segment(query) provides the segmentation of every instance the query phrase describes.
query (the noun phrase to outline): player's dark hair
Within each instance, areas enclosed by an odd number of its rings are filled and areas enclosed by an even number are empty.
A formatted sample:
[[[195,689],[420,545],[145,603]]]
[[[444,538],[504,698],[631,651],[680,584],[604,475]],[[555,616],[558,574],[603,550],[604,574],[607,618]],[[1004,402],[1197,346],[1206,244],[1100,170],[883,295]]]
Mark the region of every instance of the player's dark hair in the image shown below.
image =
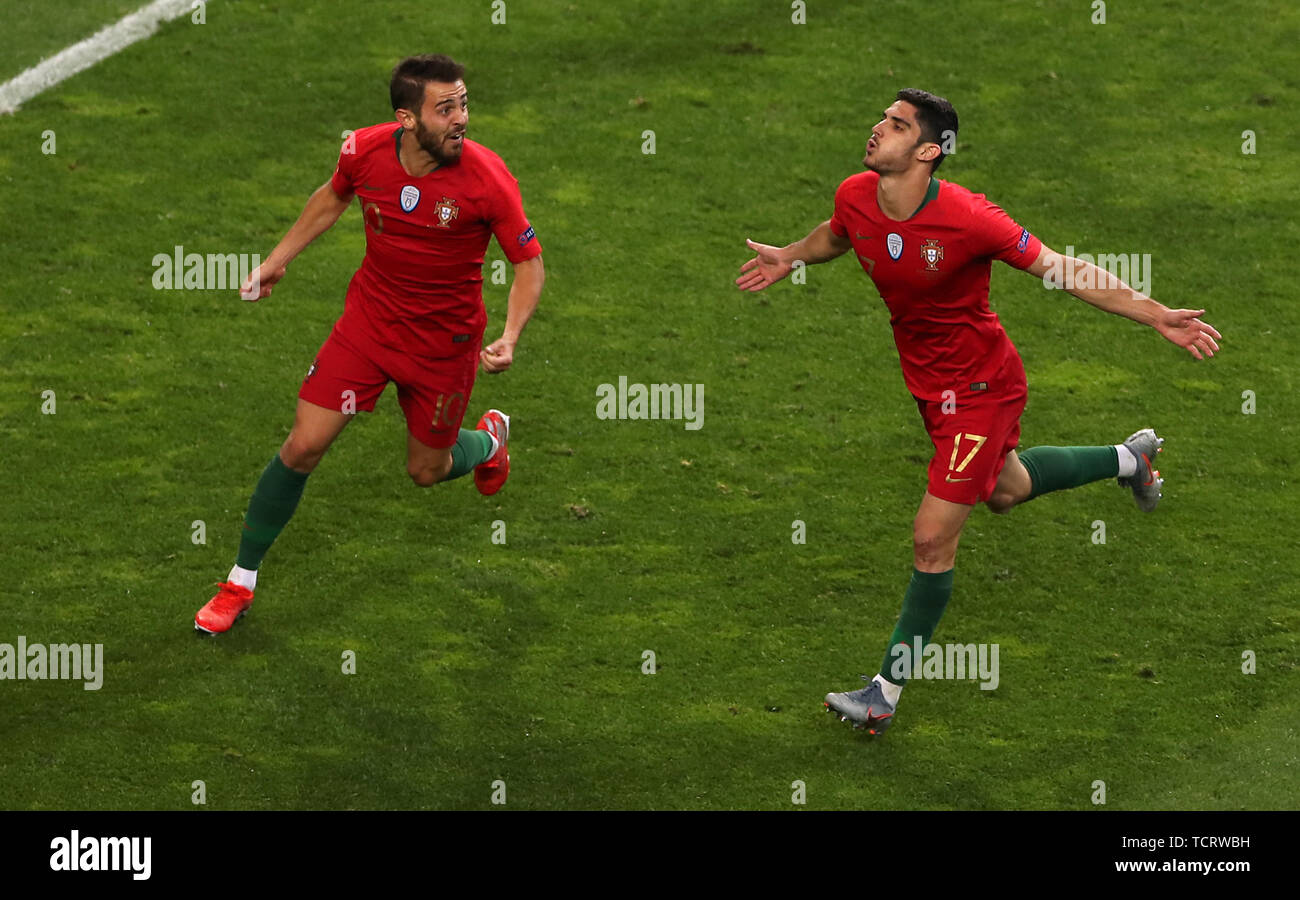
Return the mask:
[[[453,83],[463,77],[465,67],[444,54],[427,54],[405,58],[394,68],[390,83],[390,97],[394,111],[405,108],[417,114],[423,103],[426,83],[431,82]]]
[[[938,169],[945,157],[943,150],[945,132],[950,132],[954,141],[958,130],[958,117],[956,111],[948,100],[917,88],[909,88],[898,91],[896,99],[910,103],[918,109],[918,121],[921,131],[920,143],[937,143],[940,147],[940,153],[931,164],[932,173]]]

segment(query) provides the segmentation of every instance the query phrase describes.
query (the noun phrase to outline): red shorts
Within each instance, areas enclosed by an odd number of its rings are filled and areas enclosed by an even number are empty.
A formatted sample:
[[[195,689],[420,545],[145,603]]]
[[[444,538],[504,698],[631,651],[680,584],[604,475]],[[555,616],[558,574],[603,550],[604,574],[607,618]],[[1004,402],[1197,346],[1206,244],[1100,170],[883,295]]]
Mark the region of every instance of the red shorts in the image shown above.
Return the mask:
[[[955,503],[972,505],[985,501],[992,494],[1008,453],[1018,447],[1020,432],[1020,417],[1026,404],[1027,388],[1023,378],[1004,383],[988,382],[984,389],[955,392],[948,402],[917,400],[918,407],[935,448],[928,470],[928,492],[937,497]]]
[[[303,381],[298,398],[323,407],[349,413],[373,410],[377,399],[391,380],[398,385],[398,400],[405,416],[409,433],[422,443],[435,448],[448,448],[456,442],[474,383],[478,365],[481,337],[467,342],[465,353],[453,357],[436,359],[417,356],[384,346],[359,329],[343,332],[337,322]]]

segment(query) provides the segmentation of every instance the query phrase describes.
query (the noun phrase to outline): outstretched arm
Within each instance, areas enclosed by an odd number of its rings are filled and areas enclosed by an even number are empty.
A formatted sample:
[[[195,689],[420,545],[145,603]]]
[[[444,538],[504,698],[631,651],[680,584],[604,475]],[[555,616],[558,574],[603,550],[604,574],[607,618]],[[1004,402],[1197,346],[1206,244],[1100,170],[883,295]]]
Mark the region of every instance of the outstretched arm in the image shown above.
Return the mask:
[[[273,287],[284,275],[290,262],[317,237],[332,226],[351,203],[353,194],[342,197],[336,194],[330,182],[326,182],[312,194],[299,218],[273,250],[266,260],[251,274],[241,287],[240,292],[242,299],[255,302],[270,295]]]
[[[1168,340],[1185,349],[1199,360],[1212,355],[1220,348],[1216,340],[1222,337],[1216,329],[1199,319],[1206,310],[1170,309],[1127,285],[1118,278],[1090,263],[1062,255],[1043,244],[1037,259],[1026,271],[1100,309],[1150,326]]]
[[[761,290],[785,277],[792,269],[794,262],[801,261],[807,265],[825,262],[838,257],[852,248],[852,243],[849,239],[838,236],[832,231],[828,220],[819,225],[803,239],[782,248],[758,243],[747,239],[746,244],[758,255],[741,266],[741,276],[735,280],[740,289],[755,292]]]

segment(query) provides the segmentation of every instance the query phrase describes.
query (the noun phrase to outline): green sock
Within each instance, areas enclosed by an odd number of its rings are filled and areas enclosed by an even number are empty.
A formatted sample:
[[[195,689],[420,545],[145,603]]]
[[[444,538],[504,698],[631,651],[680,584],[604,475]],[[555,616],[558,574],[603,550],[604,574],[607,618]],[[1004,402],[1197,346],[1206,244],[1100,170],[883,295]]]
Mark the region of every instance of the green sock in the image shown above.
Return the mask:
[[[1029,473],[1032,487],[1028,500],[1053,491],[1072,488],[1118,475],[1118,455],[1114,446],[1086,447],[1065,447],[1044,446],[1031,448],[1018,456]]]
[[[302,493],[308,475],[292,470],[282,462],[277,452],[260,477],[248,506],[236,564],[242,568],[256,570],[270,547],[293,515]]]
[[[442,481],[448,481],[463,476],[471,471],[477,466],[488,460],[492,452],[492,439],[486,431],[465,429],[461,428],[456,442],[452,447],[452,467]]]
[[[951,598],[954,570],[938,573],[925,573],[914,569],[903,603],[902,610],[888,646],[880,671],[881,676],[892,683],[902,686],[907,680],[901,674],[903,665],[911,666],[912,645],[918,635],[921,639],[921,651],[928,643]],[[900,658],[905,653],[908,661],[904,664]]]

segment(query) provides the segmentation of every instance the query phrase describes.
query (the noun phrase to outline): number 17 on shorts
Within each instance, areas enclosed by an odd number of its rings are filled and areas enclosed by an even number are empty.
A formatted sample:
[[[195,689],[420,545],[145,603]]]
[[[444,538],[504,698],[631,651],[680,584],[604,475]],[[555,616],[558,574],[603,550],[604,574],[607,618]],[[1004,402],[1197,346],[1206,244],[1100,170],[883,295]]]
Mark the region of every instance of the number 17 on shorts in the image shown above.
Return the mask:
[[[951,434],[931,434],[936,449],[928,468],[928,490],[932,495],[951,502],[972,505],[982,502],[992,494],[1009,452],[1018,444],[1019,428],[1017,422],[1011,429],[1000,434],[962,431]]]
[[[973,480],[973,476],[969,477],[955,477],[966,469],[987,441],[988,436],[959,432],[954,439],[949,465],[949,470],[945,479],[946,483],[959,483]],[[968,441],[969,452],[958,462],[959,452],[964,449],[963,444],[963,437]]]
[[[942,403],[918,400],[918,406],[935,450],[928,467],[928,492],[934,496],[950,502],[973,505],[987,500],[994,490],[1008,454],[1018,446],[1020,434],[1019,417],[1024,408],[1025,396],[1024,391],[1014,391],[992,396],[980,396],[977,401],[965,400],[956,415],[946,414]]]

